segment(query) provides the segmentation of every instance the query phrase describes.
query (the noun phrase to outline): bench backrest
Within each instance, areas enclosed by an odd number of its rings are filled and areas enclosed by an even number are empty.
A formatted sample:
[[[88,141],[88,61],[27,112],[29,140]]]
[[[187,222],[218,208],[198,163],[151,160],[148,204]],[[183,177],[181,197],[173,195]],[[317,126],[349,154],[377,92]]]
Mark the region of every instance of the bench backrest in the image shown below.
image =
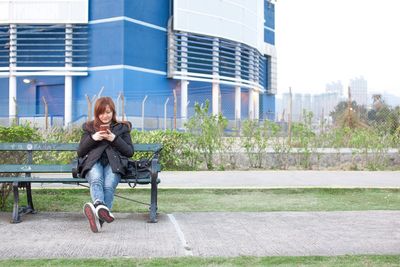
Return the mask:
[[[32,152],[35,151],[61,152],[64,151],[76,151],[78,147],[79,143],[0,143],[0,151],[25,151],[28,155],[26,164],[0,164],[0,173],[67,173],[71,173],[73,165],[71,164],[33,164],[32,157]],[[158,154],[162,148],[162,144],[134,144],[133,147],[135,152],[147,152],[154,153]]]
[[[76,151],[79,145],[78,143],[0,143],[0,151]],[[133,144],[134,152],[150,152],[157,153],[161,150],[162,146],[161,144]]]

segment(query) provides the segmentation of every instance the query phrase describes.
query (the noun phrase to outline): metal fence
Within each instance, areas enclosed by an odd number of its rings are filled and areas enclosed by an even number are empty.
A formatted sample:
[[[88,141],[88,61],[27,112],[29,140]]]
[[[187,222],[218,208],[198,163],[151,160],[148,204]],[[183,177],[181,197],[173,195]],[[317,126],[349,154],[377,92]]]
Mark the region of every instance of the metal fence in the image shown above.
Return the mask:
[[[346,96],[341,96],[335,93],[328,93],[316,95],[288,93],[276,96],[275,109],[268,114],[262,114],[260,121],[267,119],[275,122],[281,126],[283,132],[287,132],[292,123],[308,123],[317,134],[331,128],[343,126],[381,128],[388,130],[392,133],[399,131],[400,107],[400,97],[388,96],[384,94],[375,94],[370,96],[367,101],[360,104],[358,99],[350,94]],[[187,104],[188,112],[188,118],[182,119],[179,114],[180,106],[180,95],[171,93],[170,95],[131,95],[125,96],[121,94],[113,97],[119,118],[129,120],[134,128],[146,130],[164,129],[171,129],[184,130],[184,125],[187,119],[194,115],[194,103],[203,103],[211,97],[206,94],[201,94],[201,87],[199,93],[194,95]],[[27,104],[21,102],[17,103],[18,110],[17,122],[21,124],[28,123],[38,128],[53,127],[62,127],[64,123],[62,115],[52,113],[46,103],[60,103],[53,99],[44,100],[30,111]],[[226,101],[227,96],[222,92],[220,111],[228,120],[228,131],[234,129],[240,130],[244,120],[246,120],[246,106],[242,105],[242,120],[234,120],[231,113],[234,109],[232,101]],[[93,104],[97,96],[87,97],[75,102],[76,109],[82,110],[86,113],[75,120],[72,125],[77,126],[93,116]],[[0,117],[0,125],[6,126],[10,124],[10,119],[6,117]],[[9,106],[4,98],[0,103],[3,108]]]

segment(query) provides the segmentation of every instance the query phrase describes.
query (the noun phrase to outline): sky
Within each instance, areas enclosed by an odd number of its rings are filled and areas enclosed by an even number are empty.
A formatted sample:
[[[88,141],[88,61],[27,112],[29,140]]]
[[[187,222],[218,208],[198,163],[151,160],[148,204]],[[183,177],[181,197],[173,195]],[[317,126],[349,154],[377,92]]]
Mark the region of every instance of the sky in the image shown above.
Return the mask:
[[[278,61],[278,94],[285,92],[291,87],[293,93],[323,93],[327,83],[340,80],[346,89],[350,79],[362,76],[368,81],[368,92],[384,92],[400,96],[400,0],[277,0],[275,7],[275,39]]]

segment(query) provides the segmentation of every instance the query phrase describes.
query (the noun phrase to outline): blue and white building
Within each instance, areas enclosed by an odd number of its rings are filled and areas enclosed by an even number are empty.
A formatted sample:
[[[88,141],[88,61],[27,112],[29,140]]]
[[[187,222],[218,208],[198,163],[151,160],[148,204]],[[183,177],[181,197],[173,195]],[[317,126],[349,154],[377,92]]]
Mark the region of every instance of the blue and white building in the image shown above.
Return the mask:
[[[0,0],[0,117],[3,121],[16,118],[44,117],[44,102],[47,102],[49,115],[66,126],[84,119],[89,115],[88,103],[100,94],[112,97],[117,104],[119,113],[123,112],[138,127],[141,122],[141,116],[158,121],[161,117],[161,123],[147,126],[155,128],[162,126],[164,115],[171,121],[175,115],[180,123],[193,115],[195,102],[204,103],[207,98],[210,102],[212,114],[221,113],[230,120],[274,118],[276,86],[276,57],[275,46],[274,1],[267,0],[71,0]]]

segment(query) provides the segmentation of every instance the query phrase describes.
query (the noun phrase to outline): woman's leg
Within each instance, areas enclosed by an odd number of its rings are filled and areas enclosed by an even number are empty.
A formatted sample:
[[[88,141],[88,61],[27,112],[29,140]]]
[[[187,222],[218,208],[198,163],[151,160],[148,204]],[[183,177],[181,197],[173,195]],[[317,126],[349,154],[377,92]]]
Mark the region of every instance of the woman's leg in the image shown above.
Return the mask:
[[[120,180],[120,175],[112,172],[111,166],[108,164],[104,169],[104,202],[107,207],[108,207],[110,211],[112,209],[114,196],[115,190]]]
[[[97,162],[86,175],[86,179],[87,179],[90,186],[90,192],[93,203],[100,202],[104,203],[105,202],[104,189],[104,180],[105,174],[103,166],[98,162]]]

